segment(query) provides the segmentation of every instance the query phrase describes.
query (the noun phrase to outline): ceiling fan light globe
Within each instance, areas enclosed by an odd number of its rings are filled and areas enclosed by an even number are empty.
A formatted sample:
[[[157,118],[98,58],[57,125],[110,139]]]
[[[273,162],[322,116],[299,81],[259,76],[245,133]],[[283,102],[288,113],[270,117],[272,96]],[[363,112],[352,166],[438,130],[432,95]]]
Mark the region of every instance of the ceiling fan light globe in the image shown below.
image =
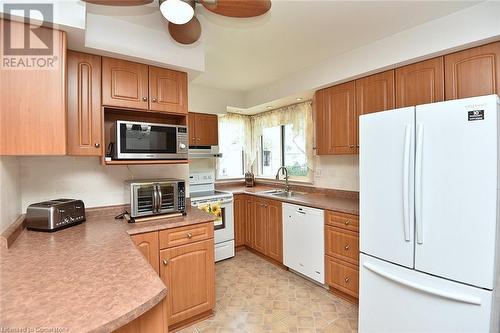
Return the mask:
[[[181,0],[164,0],[160,2],[160,10],[162,14],[169,22],[180,25],[185,24],[193,18],[194,14],[194,9],[191,4],[185,1]]]

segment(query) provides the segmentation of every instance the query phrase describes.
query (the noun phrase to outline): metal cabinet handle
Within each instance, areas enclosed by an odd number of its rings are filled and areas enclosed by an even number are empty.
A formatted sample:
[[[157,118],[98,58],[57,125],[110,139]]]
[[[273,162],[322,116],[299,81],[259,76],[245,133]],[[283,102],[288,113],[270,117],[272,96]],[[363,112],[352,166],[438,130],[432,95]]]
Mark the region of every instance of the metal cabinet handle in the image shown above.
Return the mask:
[[[96,143],[94,144],[95,148],[99,148],[100,147],[100,143]]]
[[[346,244],[344,248],[346,251],[349,250],[350,246],[349,244]]]
[[[349,145],[350,148],[355,148],[357,146],[353,145]]]
[[[168,265],[169,261],[167,259],[163,259],[162,261],[164,265]]]
[[[187,233],[187,238],[190,239],[192,238],[192,234],[191,233]]]
[[[154,96],[152,99],[152,102],[157,102],[157,100]]]
[[[361,147],[358,145],[360,144],[356,145],[357,148]]]
[[[344,223],[346,226],[350,224],[350,220],[346,220]]]
[[[147,101],[149,99],[147,97],[143,97],[142,99],[143,101]]]
[[[349,283],[350,279],[351,278],[347,277],[343,280],[347,283]]]

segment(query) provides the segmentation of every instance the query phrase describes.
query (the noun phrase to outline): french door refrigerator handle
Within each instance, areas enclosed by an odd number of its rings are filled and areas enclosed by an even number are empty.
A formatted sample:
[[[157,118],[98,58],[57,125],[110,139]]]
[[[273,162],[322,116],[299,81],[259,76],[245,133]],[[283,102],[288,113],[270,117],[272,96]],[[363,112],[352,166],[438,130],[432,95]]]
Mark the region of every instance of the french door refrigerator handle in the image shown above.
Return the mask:
[[[445,291],[428,286],[423,285],[416,282],[407,280],[387,272],[385,272],[381,269],[370,263],[364,263],[363,267],[384,278],[399,284],[428,294],[455,301],[480,306],[481,304],[481,299],[477,297],[455,293]]]
[[[410,212],[409,205],[410,207],[409,199],[410,177],[410,170],[411,136],[411,125],[407,124],[405,128],[405,137],[403,159],[403,210],[404,232],[404,237],[406,242],[410,242],[410,218],[409,214]]]
[[[424,129],[423,124],[417,124],[416,146],[416,150],[415,181],[415,207],[416,229],[416,236],[417,244],[423,244],[424,241],[423,236],[422,206],[422,170],[423,148],[423,141]]]

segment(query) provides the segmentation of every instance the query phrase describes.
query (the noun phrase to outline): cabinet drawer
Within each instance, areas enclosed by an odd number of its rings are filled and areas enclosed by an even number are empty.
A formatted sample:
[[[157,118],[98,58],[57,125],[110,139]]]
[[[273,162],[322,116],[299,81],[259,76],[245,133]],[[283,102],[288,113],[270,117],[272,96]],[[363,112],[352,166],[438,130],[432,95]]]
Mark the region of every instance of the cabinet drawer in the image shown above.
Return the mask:
[[[326,226],[325,229],[325,254],[343,260],[347,261],[353,264],[358,264],[359,260],[359,237],[357,233],[350,231],[337,228],[336,227]]]
[[[210,223],[199,224],[176,228],[160,231],[159,236],[160,249],[168,248],[172,247],[191,243],[211,238],[213,238],[214,234],[214,230],[213,223],[209,222]]]
[[[357,298],[359,291],[359,271],[356,266],[325,256],[326,266],[326,281],[328,285],[352,296]]]
[[[354,231],[359,232],[359,217],[355,215],[331,211],[325,211],[325,220],[326,224],[338,227],[340,228]]]

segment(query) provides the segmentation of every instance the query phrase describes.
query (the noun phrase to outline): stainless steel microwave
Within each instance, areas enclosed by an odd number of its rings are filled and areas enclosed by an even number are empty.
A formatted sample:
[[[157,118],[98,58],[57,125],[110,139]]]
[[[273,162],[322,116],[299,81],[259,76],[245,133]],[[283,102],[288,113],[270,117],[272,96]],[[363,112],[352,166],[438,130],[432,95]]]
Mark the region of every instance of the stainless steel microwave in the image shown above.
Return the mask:
[[[122,121],[118,120],[112,124],[110,140],[111,144],[110,157],[118,160],[125,159],[188,159],[188,142],[187,127],[182,125],[173,125],[153,123]]]
[[[133,219],[140,217],[171,213],[185,213],[186,209],[185,190],[185,181],[177,179],[158,179],[156,180],[142,180],[126,181],[130,187],[130,192],[131,210],[130,214]]]

